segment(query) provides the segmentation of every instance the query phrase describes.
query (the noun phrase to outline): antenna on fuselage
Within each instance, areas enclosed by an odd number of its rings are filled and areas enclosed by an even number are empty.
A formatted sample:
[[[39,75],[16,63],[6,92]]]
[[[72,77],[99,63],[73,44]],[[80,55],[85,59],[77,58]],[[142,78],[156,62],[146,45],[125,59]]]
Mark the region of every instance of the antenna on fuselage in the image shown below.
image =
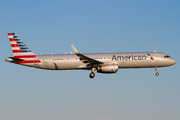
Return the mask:
[[[154,52],[156,52],[155,49]]]

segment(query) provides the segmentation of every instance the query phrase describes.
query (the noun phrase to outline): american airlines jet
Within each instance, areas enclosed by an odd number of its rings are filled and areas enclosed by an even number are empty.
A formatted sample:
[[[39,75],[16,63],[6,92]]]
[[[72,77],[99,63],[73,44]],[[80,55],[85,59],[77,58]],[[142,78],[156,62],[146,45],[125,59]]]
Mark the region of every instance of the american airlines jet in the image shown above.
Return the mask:
[[[44,55],[37,55],[32,52],[24,43],[15,33],[8,33],[8,35],[10,43],[14,57],[10,57],[5,59],[6,61],[17,64],[31,67],[36,68],[52,70],[74,70],[78,69],[87,70],[91,70],[89,77],[93,79],[95,75],[94,71],[96,71],[99,73],[115,73],[119,70],[117,69],[126,68],[155,68],[156,73],[155,74],[157,77],[159,74],[157,68],[160,67],[164,67],[173,65],[177,62],[176,61],[168,55],[164,53],[156,52],[143,52],[121,53],[101,53],[87,54],[83,54],[79,53],[75,47],[71,44],[71,46],[75,54],[70,53],[72,54]]]

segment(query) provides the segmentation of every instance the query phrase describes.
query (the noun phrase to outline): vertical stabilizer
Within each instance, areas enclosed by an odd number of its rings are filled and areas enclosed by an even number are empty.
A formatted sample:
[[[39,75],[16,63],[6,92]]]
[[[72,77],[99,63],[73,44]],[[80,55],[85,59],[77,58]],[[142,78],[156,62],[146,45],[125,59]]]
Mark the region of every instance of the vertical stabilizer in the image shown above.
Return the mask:
[[[27,56],[30,56],[35,55],[25,44],[15,33],[8,33],[8,35],[10,43],[14,57],[19,56],[25,56],[23,55]]]
[[[14,33],[8,33],[8,35],[9,39],[13,54],[14,55],[13,60],[17,63],[40,63],[39,59],[38,61],[36,55],[31,51],[19,37]]]

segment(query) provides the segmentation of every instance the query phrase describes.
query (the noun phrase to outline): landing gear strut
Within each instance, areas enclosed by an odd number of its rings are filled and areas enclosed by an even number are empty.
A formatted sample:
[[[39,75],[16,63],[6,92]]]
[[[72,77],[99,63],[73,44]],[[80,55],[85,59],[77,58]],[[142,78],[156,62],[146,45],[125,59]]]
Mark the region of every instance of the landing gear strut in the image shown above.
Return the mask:
[[[91,79],[95,77],[95,73],[93,72],[97,69],[96,68],[92,68],[91,72],[89,76]]]
[[[155,75],[158,76],[159,76],[159,72],[158,74],[157,70],[158,72],[157,67],[155,67],[155,71],[156,71]]]

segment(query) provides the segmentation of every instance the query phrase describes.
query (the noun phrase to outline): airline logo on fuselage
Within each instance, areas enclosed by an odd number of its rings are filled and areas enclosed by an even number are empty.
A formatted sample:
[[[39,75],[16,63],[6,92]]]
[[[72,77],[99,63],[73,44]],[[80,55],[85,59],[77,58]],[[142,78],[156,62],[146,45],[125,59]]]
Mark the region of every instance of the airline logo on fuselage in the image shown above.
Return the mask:
[[[118,61],[122,61],[135,60],[146,60],[147,59],[146,55],[135,55],[133,54],[129,56],[125,55],[127,56],[119,56],[113,55],[112,60],[113,61],[114,60]]]

